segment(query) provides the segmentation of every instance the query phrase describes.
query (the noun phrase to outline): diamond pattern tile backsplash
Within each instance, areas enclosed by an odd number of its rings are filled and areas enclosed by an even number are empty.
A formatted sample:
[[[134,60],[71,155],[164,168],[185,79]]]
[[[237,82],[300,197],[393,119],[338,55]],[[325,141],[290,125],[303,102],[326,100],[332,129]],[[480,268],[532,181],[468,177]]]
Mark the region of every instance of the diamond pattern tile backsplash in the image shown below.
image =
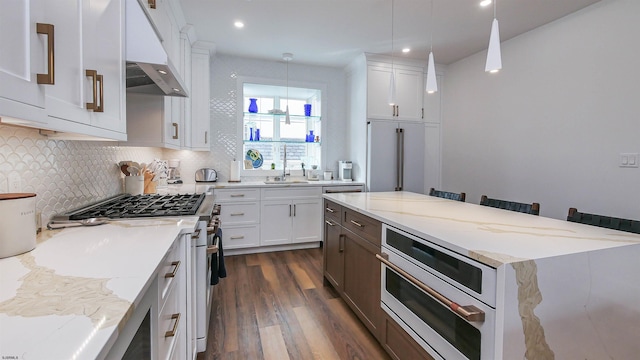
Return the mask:
[[[120,161],[129,160],[148,163],[155,159],[179,159],[182,178],[185,183],[193,183],[195,170],[204,167],[212,167],[217,170],[220,181],[229,180],[230,163],[236,156],[238,136],[237,81],[238,76],[282,79],[285,75],[285,68],[281,62],[239,58],[231,56],[217,55],[212,59],[210,112],[213,134],[211,152],[119,146],[115,143],[105,142],[53,140],[39,134],[39,130],[0,124],[0,193],[9,192],[9,179],[19,179],[21,192],[37,193],[37,209],[44,225],[53,215],[67,212],[123,192],[122,175],[116,164]],[[327,134],[337,134],[325,137],[327,168],[331,169],[344,154],[346,137],[343,118],[346,111],[344,75],[340,69],[298,65],[292,64],[290,74],[292,79],[327,83],[328,95],[322,99],[329,103],[329,113],[323,119],[328,119]]]

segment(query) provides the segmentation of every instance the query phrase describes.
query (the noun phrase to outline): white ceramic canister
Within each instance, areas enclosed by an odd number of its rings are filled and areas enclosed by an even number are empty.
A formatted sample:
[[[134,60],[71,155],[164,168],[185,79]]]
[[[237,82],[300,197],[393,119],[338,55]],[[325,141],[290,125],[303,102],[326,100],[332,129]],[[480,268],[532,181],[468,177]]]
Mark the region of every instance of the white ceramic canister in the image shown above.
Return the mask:
[[[32,193],[6,193],[0,195],[0,258],[4,258],[24,253],[34,249],[36,244],[36,194]]]

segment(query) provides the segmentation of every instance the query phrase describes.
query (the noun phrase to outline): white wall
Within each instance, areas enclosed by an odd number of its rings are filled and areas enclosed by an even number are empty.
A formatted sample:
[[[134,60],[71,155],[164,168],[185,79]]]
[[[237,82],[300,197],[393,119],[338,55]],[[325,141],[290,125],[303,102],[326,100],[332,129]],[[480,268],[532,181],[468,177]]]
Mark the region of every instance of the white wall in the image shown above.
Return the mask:
[[[211,70],[211,98],[210,103],[212,127],[212,139],[211,152],[208,156],[208,166],[215,168],[221,180],[227,181],[230,169],[230,161],[237,157],[236,152],[238,141],[238,118],[237,99],[239,95],[237,89],[237,77],[246,77],[282,80],[286,79],[286,63],[282,61],[270,61],[219,54],[212,57]],[[294,59],[289,65],[289,83],[306,82],[326,84],[327,93],[322,95],[322,100],[328,110],[327,114],[322,113],[322,119],[326,133],[322,133],[322,145],[325,158],[321,161],[325,164],[324,169],[331,170],[337,175],[337,161],[345,158],[347,149],[346,142],[346,76],[343,70],[338,68],[304,65],[295,63],[295,53]],[[191,155],[183,153],[175,153],[177,158]],[[185,159],[185,164],[189,166],[189,159]],[[204,159],[199,155],[199,164]]]
[[[485,52],[479,53],[450,65],[445,78],[443,109],[443,189],[467,192],[467,202],[478,203],[481,195],[525,202],[540,202],[542,216],[566,219],[568,207],[576,207],[581,211],[635,219],[640,219],[640,168],[618,168],[619,154],[625,152],[640,153],[640,61],[640,0],[604,0],[599,3],[503,43],[502,48],[503,70],[497,74],[484,73]]]

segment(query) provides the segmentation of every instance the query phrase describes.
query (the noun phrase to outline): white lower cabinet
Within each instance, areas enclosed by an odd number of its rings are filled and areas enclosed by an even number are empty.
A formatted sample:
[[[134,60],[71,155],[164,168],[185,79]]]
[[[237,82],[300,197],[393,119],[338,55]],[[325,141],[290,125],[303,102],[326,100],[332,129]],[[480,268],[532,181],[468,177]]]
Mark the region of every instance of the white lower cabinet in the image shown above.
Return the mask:
[[[270,188],[262,189],[261,196],[261,219],[260,244],[264,246],[321,241],[321,224],[322,210],[321,187],[303,187],[294,189],[288,188]]]
[[[189,329],[193,328],[192,324],[195,320],[194,308],[188,304],[187,291],[194,275],[190,266],[192,251],[190,234],[185,234],[178,237],[161,262],[158,269],[144,295],[124,327],[119,331],[117,340],[106,355],[105,359],[133,359],[148,358],[161,360],[174,359],[192,359],[196,356],[190,349],[193,335]]]
[[[260,214],[259,189],[253,188],[246,188],[242,189],[214,189],[215,202],[221,205],[220,217],[222,232],[222,242],[225,250],[254,247],[260,246],[260,233],[259,229],[260,219]]]

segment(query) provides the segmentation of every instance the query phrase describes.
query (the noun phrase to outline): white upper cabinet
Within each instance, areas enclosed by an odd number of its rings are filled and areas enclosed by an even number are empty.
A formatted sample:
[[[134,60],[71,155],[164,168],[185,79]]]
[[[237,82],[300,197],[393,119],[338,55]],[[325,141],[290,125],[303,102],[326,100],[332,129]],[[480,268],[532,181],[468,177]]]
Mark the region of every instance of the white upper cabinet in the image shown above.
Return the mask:
[[[191,98],[191,110],[190,114],[191,124],[191,150],[210,151],[211,143],[211,125],[209,104],[210,90],[210,67],[209,69],[210,54],[208,49],[194,46],[192,49]]]
[[[0,99],[7,99],[20,104],[20,110],[15,106],[4,106],[5,101],[0,108],[0,115],[13,116],[29,121],[24,125],[67,133],[68,138],[87,135],[91,137],[121,140],[126,138],[126,119],[124,115],[124,47],[123,0],[106,0],[98,2],[89,0],[63,0],[57,1],[34,0],[30,1],[9,1],[9,10],[3,9],[0,19]]]
[[[0,117],[13,117],[38,122],[42,122],[46,119],[41,111],[45,107],[44,97],[45,87],[50,85],[38,84],[38,73],[47,74],[51,71],[45,62],[48,49],[49,36],[37,34],[37,23],[45,24],[47,20],[41,14],[41,9],[35,1],[15,0],[4,0],[0,14]],[[51,26],[41,25],[40,30],[47,30]]]
[[[379,63],[369,63],[367,67],[367,117],[373,119],[412,120],[422,120],[423,81],[423,72],[422,68],[409,66],[394,62],[394,64]],[[389,103],[389,91],[392,71],[395,77],[396,99],[396,105],[392,107]]]

